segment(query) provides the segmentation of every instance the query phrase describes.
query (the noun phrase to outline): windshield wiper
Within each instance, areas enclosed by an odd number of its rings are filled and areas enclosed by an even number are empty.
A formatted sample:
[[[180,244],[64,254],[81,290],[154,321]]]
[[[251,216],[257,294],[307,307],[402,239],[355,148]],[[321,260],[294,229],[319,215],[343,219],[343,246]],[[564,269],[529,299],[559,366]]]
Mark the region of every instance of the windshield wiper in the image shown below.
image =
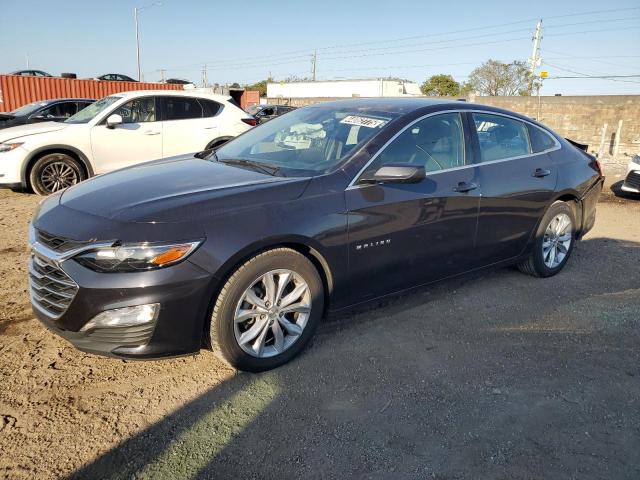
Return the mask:
[[[246,159],[228,159],[226,160],[217,160],[222,163],[233,165],[246,166],[253,167],[261,171],[270,175],[275,176],[280,170],[280,168],[262,163]]]

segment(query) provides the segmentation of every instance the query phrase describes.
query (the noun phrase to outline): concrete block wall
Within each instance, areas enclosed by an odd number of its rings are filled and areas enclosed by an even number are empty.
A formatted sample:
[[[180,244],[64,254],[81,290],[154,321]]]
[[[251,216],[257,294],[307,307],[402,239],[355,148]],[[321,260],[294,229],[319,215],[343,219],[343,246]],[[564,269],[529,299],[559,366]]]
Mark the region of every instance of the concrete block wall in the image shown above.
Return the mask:
[[[560,134],[575,141],[589,145],[589,152],[597,155],[604,164],[627,164],[631,156],[640,153],[640,95],[612,96],[599,96],[507,97],[470,97],[470,101],[515,111],[533,118],[550,127]]]
[[[471,96],[468,101],[497,107],[517,112],[538,120],[565,137],[589,145],[589,152],[597,155],[605,166],[620,167],[627,164],[631,156],[640,153],[640,95],[613,96],[560,96],[524,97],[520,96],[506,97],[491,97]],[[319,98],[268,98],[268,104],[286,104],[299,107],[339,99]]]

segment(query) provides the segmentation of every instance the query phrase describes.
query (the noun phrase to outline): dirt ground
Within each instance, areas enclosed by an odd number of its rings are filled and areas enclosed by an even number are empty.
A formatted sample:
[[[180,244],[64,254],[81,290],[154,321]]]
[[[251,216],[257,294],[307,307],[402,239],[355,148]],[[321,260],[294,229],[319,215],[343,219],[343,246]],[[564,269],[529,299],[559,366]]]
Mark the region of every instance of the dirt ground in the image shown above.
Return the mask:
[[[102,358],[78,352],[40,326],[31,314],[27,291],[25,239],[29,217],[39,198],[0,189],[0,381],[0,473],[7,478],[334,478],[571,478],[640,479],[640,201],[613,199],[600,204],[595,229],[577,246],[564,272],[550,279],[534,279],[511,269],[486,272],[440,284],[323,323],[311,346],[298,359],[279,369],[262,375],[238,374],[224,365],[209,351],[193,357],[161,361],[133,362]]]

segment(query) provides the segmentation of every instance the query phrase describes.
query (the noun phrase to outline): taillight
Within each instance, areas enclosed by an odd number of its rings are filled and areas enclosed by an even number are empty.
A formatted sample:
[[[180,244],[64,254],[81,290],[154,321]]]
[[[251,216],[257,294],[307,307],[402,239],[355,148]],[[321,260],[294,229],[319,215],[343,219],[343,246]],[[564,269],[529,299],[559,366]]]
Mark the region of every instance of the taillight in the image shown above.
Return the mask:
[[[251,126],[256,126],[257,124],[257,120],[254,118],[242,118],[242,121],[247,124]]]
[[[600,177],[604,177],[602,167],[600,163],[597,159],[594,159],[595,165],[599,174]]]

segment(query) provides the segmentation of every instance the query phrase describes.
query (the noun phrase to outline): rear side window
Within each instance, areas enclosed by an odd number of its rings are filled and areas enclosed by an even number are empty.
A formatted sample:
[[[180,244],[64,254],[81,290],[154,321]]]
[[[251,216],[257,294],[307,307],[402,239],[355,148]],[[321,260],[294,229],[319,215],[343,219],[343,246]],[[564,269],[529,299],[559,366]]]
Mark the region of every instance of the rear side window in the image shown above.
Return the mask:
[[[199,102],[203,109],[203,117],[212,117],[216,115],[220,110],[222,106],[218,103],[214,101],[203,99],[198,99],[198,103]]]
[[[536,127],[532,125],[527,125],[529,136],[531,143],[532,151],[535,153],[543,152],[552,148],[557,144],[552,137],[541,129]]]
[[[163,97],[162,100],[164,104],[164,121],[191,119],[202,118],[203,116],[203,109],[197,99],[186,97]]]
[[[511,118],[498,115],[479,113],[473,113],[473,118],[480,146],[481,160],[483,162],[505,159],[525,155],[532,154],[529,140],[527,128],[525,123]]]

